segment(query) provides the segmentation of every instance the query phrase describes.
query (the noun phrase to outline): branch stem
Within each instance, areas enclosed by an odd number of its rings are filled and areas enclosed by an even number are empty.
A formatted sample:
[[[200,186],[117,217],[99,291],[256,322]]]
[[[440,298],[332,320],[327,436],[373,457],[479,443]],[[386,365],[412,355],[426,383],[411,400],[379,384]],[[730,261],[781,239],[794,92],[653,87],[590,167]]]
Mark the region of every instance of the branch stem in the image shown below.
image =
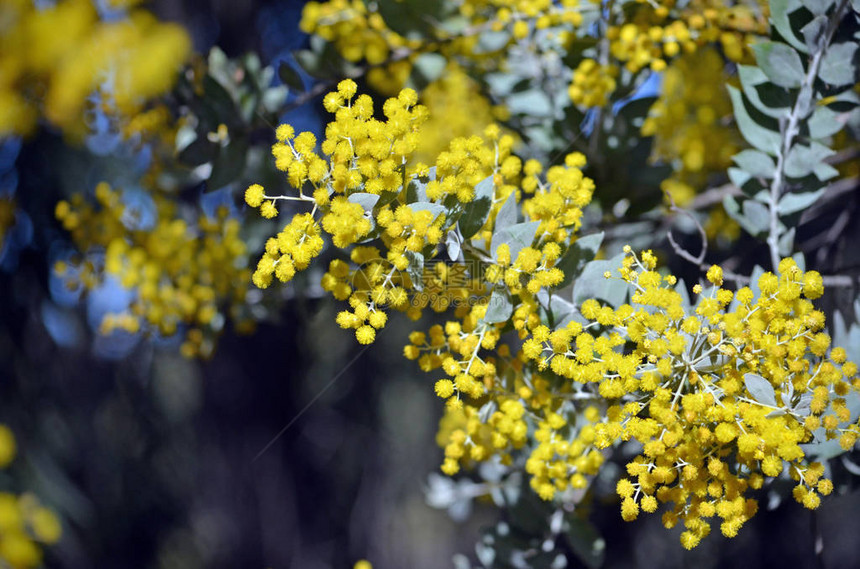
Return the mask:
[[[842,18],[844,11],[848,4],[848,0],[841,0],[828,20],[827,27],[818,48],[813,54],[793,107],[787,118],[779,123],[782,141],[778,154],[776,168],[769,192],[770,226],[767,242],[769,247],[772,267],[775,271],[780,261],[779,244],[782,228],[780,222],[778,205],[784,190],[786,160],[800,129],[800,123],[808,114],[813,105],[814,84],[819,72],[822,59]]]

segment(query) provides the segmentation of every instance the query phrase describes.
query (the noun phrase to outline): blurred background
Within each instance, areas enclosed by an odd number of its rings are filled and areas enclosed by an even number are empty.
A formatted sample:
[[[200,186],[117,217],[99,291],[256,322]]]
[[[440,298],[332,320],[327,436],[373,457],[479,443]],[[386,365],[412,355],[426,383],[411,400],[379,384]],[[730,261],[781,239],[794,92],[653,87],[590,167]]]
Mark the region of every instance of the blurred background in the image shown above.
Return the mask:
[[[97,180],[106,166],[63,144],[61,135],[47,130],[26,141],[7,139],[0,147],[1,192],[14,195],[20,210],[0,253],[0,420],[13,430],[20,455],[0,481],[10,488],[32,491],[61,516],[64,532],[60,543],[45,551],[45,566],[69,568],[345,568],[365,557],[378,569],[450,567],[456,553],[472,558],[482,528],[496,523],[496,509],[475,502],[469,512],[430,508],[424,495],[443,456],[434,439],[443,403],[431,393],[433,378],[402,357],[402,340],[411,330],[429,326],[394,317],[369,350],[356,344],[351,333],[335,326],[336,302],[299,288],[250,335],[226,330],[213,357],[205,361],[185,359],[169,341],[145,341],[135,335],[98,337],[92,326],[123,293],[110,285],[82,301],[51,274],[51,265],[70,246],[53,214],[55,204],[71,190]],[[859,492],[827,500],[814,516],[791,501],[770,503],[731,541],[715,535],[690,554],[678,546],[678,532],[665,532],[656,515],[624,524],[610,488],[595,493],[591,518],[606,541],[606,567],[818,567],[860,567]],[[157,0],[146,5],[159,19],[178,22],[190,32],[195,52],[206,53],[217,44],[230,58],[256,51],[265,64],[276,65],[308,41],[298,28],[303,1],[208,2]],[[325,118],[316,97],[279,118],[301,130],[322,131]],[[833,476],[849,485],[850,473],[836,465]],[[816,538],[823,540],[823,557],[814,556]]]

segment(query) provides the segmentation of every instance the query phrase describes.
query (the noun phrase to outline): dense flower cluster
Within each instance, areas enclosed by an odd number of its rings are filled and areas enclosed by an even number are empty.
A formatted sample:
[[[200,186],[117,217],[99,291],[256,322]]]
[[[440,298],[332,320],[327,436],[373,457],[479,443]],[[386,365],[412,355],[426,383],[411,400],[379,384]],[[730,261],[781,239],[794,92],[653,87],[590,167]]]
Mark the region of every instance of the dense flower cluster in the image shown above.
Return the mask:
[[[0,561],[3,565],[16,569],[28,569],[40,566],[42,562],[42,553],[41,546],[54,544],[60,539],[62,531],[61,523],[54,512],[41,504],[37,498],[29,493],[19,495],[7,492],[0,492]],[[0,425],[0,468],[6,468],[16,455],[16,442],[11,430],[4,425]]]
[[[568,89],[568,93],[573,103],[578,106],[587,108],[605,106],[609,97],[616,89],[619,68],[613,64],[601,65],[592,59],[583,59],[574,70],[572,81]]]
[[[627,70],[634,73],[648,66],[655,71],[662,71],[670,60],[682,53],[692,53],[703,46],[718,43],[727,57],[738,63],[750,54],[748,46],[751,38],[768,33],[768,2],[747,2],[728,3],[711,0],[699,0],[678,6],[639,3],[634,11],[621,22],[614,23],[607,31],[612,56],[624,64]]]
[[[127,205],[121,193],[102,182],[95,190],[96,205],[87,202],[81,194],[75,194],[69,202],[61,200],[56,207],[56,215],[70,235],[78,250],[87,254],[80,263],[60,262],[56,268],[72,288],[80,285],[89,290],[100,286],[106,276],[112,276],[124,287],[136,292],[127,310],[117,314],[107,314],[101,324],[101,333],[108,333],[118,328],[133,333],[142,331],[170,335],[180,332],[186,337],[181,349],[186,356],[211,355],[216,334],[223,326],[225,308],[237,317],[239,305],[244,301],[250,271],[245,266],[247,261],[246,246],[239,236],[239,221],[230,217],[226,208],[221,208],[215,217],[200,215],[191,224],[181,216],[174,201],[158,194],[153,194],[154,206],[153,219],[146,221],[143,212]],[[103,261],[89,254],[103,251]]]
[[[352,310],[340,313],[338,322],[343,328],[354,329],[359,342],[370,343],[387,319],[384,309],[395,308],[417,318],[425,306],[442,311],[455,298],[463,299],[469,297],[469,279],[455,286],[445,286],[444,294],[422,294],[409,301],[409,292],[421,289],[435,279],[447,282],[447,272],[441,265],[434,274],[410,274],[410,267],[431,259],[463,208],[475,198],[475,186],[494,172],[498,177],[495,185],[504,197],[515,190],[507,181],[518,179],[522,161],[510,155],[514,140],[493,124],[484,129],[485,138],[477,135],[455,138],[436,158],[433,170],[415,159],[429,113],[425,107],[417,104],[416,92],[406,89],[383,104],[384,122],[373,117],[373,102],[368,95],[356,96],[356,84],[347,79],[323,99],[326,107],[336,118],[328,126],[318,155],[315,138],[309,132],[296,135],[288,124],[277,128],[278,141],[272,148],[277,168],[285,172],[289,183],[299,195],[266,195],[263,188],[255,183],[245,192],[245,201],[266,217],[276,217],[278,201],[308,202],[313,211],[297,214],[276,238],[271,238],[254,274],[254,284],[265,289],[275,277],[287,283],[297,271],[303,269],[323,249],[322,231],[330,235],[334,246],[343,250],[375,237],[385,249],[371,245],[353,248],[351,255],[352,266],[342,261],[333,261],[321,284],[338,299],[349,300]],[[406,194],[420,184],[426,201],[408,201]],[[446,216],[442,203],[458,204]]]
[[[84,111],[93,92],[99,92],[106,110],[128,116],[137,112],[147,100],[168,90],[172,85],[179,67],[187,58],[191,45],[190,38],[181,26],[159,22],[148,12],[137,9],[130,11],[125,18],[101,19],[96,2],[88,0],[64,0],[40,7],[27,0],[16,0],[0,5],[0,66],[4,70],[0,79],[0,136],[30,134],[41,116],[71,135],[80,136],[85,133]]]
[[[602,449],[626,440],[639,442],[639,453],[627,466],[627,476],[618,483],[623,518],[634,520],[640,511],[655,512],[660,504],[671,504],[662,517],[667,528],[683,521],[682,545],[692,549],[710,530],[709,518],[720,518],[722,534],[732,537],[758,508],[748,491],[760,488],[766,478],[779,476],[785,469],[796,482],[794,498],[810,509],[833,489],[820,464],[808,462],[801,444],[809,442],[820,428],[826,438],[838,437],[844,448],[851,449],[860,434],[860,424],[845,425],[851,417],[843,396],[860,386],[855,363],[847,362],[842,348],[830,349],[830,337],[822,331],[825,316],[809,302],[823,294],[822,278],[814,271],[803,273],[791,258],[781,261],[778,275],[766,272],[758,281],[759,295],[746,286],[735,293],[722,287],[722,270],[716,265],[706,275],[713,286],[705,292],[700,284],[693,288],[700,298],[694,309],[685,308],[674,277],[655,272],[656,258],[648,251],[637,257],[631,251],[625,259],[620,275],[632,288],[631,302],[614,310],[589,299],[579,308],[587,324],[572,322],[554,332],[545,326],[536,326],[523,346],[524,358],[586,389],[594,388],[609,407],[594,428],[594,444]],[[598,329],[608,330],[608,335],[592,335]]]
[[[661,91],[641,129],[642,135],[655,137],[652,155],[654,159],[666,161],[673,166],[673,176],[663,181],[662,188],[680,205],[685,205],[705,183],[708,175],[731,166],[731,157],[739,151],[739,137],[736,131],[728,127],[728,118],[732,113],[731,103],[724,85],[724,63],[720,55],[710,47],[677,58],[664,73]]]
[[[422,128],[423,134],[419,143],[416,159],[425,163],[432,163],[441,152],[445,150],[454,138],[466,138],[482,134],[485,128],[505,116],[505,107],[493,106],[487,98],[481,94],[478,84],[457,65],[449,64],[440,79],[429,84],[420,94],[421,102],[427,107],[429,118]]]
[[[441,26],[431,26],[424,35],[409,33],[406,37],[392,30],[383,17],[377,3],[360,0],[329,0],[325,2],[308,2],[303,11],[301,25],[302,31],[315,34],[332,43],[344,59],[353,62],[364,61],[372,67],[367,74],[370,84],[379,91],[388,94],[394,94],[405,85],[417,56],[426,52],[441,52],[450,59],[462,56],[473,59],[481,59],[474,53],[481,32],[511,30],[508,44],[527,39],[540,30],[557,27],[565,37],[569,36],[569,28],[581,26],[583,19],[582,11],[594,7],[582,5],[578,0],[563,0],[557,3],[546,0],[497,1],[493,0],[468,0],[457,4],[455,12],[447,13],[447,17],[460,18],[465,22],[452,29]]]
[[[374,3],[366,3],[362,0],[330,0],[326,2],[308,2],[304,7],[300,24],[302,31],[309,34],[315,34],[334,44],[342,56],[349,61],[356,62],[365,60],[372,65],[378,65],[387,61],[391,56],[391,52],[401,48],[416,49],[422,45],[419,41],[408,39],[393,31],[387,26]]]

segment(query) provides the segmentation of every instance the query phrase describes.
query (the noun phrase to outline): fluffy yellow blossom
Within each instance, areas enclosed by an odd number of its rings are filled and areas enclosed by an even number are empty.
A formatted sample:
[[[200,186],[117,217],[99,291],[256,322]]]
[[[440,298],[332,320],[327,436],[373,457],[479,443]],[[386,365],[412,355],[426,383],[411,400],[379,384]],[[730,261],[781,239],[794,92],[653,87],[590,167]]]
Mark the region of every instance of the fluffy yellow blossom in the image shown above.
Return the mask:
[[[651,158],[665,162],[673,167],[673,176],[663,182],[662,187],[678,204],[683,205],[689,202],[711,173],[725,170],[731,163],[731,157],[739,151],[740,141],[737,133],[729,128],[725,119],[733,113],[725,83],[725,64],[716,50],[708,48],[677,58],[664,73],[660,95],[649,111],[641,129],[643,135],[656,137]]]
[[[100,20],[96,3],[88,0],[62,0],[39,8],[28,2],[6,2],[0,9],[0,50],[5,75],[0,85],[0,136],[12,134],[30,134],[41,115],[73,137],[81,137],[86,131],[83,112],[92,93],[99,93],[107,108],[123,116],[131,116],[140,111],[148,100],[169,90],[175,81],[179,69],[190,53],[191,41],[185,30],[178,25],[160,22],[147,11],[133,8],[124,19]]]
[[[830,437],[855,437],[860,425],[844,425],[850,414],[839,415],[841,396],[852,388],[856,366],[849,366],[841,349],[826,357],[831,343],[809,299],[820,296],[820,277],[803,273],[791,258],[781,261],[778,275],[767,273],[759,279],[760,295],[755,301],[746,290],[737,294],[743,301],[730,309],[731,293],[722,289],[722,269],[712,266],[706,277],[716,286],[706,294],[699,285],[693,315],[682,305],[682,295],[654,271],[653,257],[646,252],[639,257],[629,250],[620,274],[631,287],[631,302],[614,309],[602,308],[594,301],[585,301],[579,311],[588,320],[616,329],[616,341],[583,333],[551,336],[538,325],[522,349],[525,358],[583,386],[594,385],[601,396],[617,403],[593,429],[596,448],[605,448],[618,441],[633,439],[642,443],[642,452],[628,464],[628,476],[617,484],[623,519],[634,520],[640,511],[656,511],[658,502],[671,505],[667,527],[682,519],[688,529],[681,536],[683,546],[692,548],[711,531],[707,518],[720,517],[722,534],[732,537],[756,511],[756,500],[746,497],[747,491],[761,486],[761,476],[776,477],[786,470],[799,482],[794,495],[805,507],[815,508],[833,485],[819,482],[824,471],[820,464],[809,462],[801,445],[810,442],[820,421]],[[626,342],[633,342],[632,352],[618,351]]]
[[[578,106],[587,108],[604,106],[607,102],[608,98],[616,88],[616,82],[619,72],[618,67],[612,64],[601,65],[592,59],[583,59],[574,71],[571,85],[569,86],[568,93],[573,103]]]
[[[156,193],[152,195],[155,219],[150,227],[129,226],[139,214],[126,205],[120,192],[101,182],[95,189],[95,205],[87,202],[81,194],[75,194],[70,202],[62,201],[57,204],[55,213],[79,250],[85,253],[104,250],[104,264],[95,264],[87,257],[63,270],[63,278],[73,287],[96,288],[107,275],[116,278],[123,287],[136,291],[133,299],[126,312],[106,315],[99,328],[103,334],[119,329],[129,332],[150,331],[165,335],[183,333],[186,339],[181,352],[187,355],[208,355],[212,353],[215,337],[223,325],[220,321],[225,312],[235,313],[245,297],[250,270],[243,268],[247,258],[246,246],[239,236],[239,224],[223,207],[214,218],[202,214],[190,223],[180,216],[174,201]]]
[[[30,494],[17,495],[9,492],[0,492],[0,557],[0,562],[13,568],[28,569],[40,566],[42,561],[42,546],[51,545],[59,541],[62,531],[61,521],[52,510],[42,505],[36,497]],[[4,425],[0,425],[0,455],[11,460],[15,452],[15,440],[10,429]],[[0,467],[5,468],[8,464],[8,459]]]

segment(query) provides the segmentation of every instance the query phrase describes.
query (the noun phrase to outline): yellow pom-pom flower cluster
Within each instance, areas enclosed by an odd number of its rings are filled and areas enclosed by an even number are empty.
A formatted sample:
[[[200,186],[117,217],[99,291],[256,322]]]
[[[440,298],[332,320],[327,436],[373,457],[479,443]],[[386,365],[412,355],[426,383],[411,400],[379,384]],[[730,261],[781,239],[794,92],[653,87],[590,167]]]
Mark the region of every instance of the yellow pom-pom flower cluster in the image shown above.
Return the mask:
[[[106,275],[114,276],[124,287],[136,291],[127,312],[106,315],[99,330],[106,334],[118,328],[129,332],[154,331],[164,335],[172,335],[184,328],[186,341],[182,346],[182,354],[209,356],[213,351],[215,333],[223,327],[224,310],[229,309],[235,317],[245,296],[250,271],[244,268],[247,261],[246,246],[239,236],[239,221],[229,216],[225,207],[219,210],[215,218],[200,214],[192,225],[180,216],[174,201],[159,194],[152,194],[157,217],[150,227],[135,227],[137,213],[123,202],[121,193],[102,182],[95,190],[96,205],[88,203],[81,194],[75,194],[69,202],[61,200],[56,207],[56,216],[71,236],[76,248],[87,255],[75,267],[62,263],[57,268],[71,288],[80,285],[89,290],[99,286]],[[104,252],[103,264],[89,253]]]
[[[609,28],[606,35],[610,42],[610,52],[614,58],[623,63],[626,69],[634,73],[646,67],[661,72],[673,58],[681,53],[692,53],[707,44],[719,44],[723,51],[730,60],[740,62],[749,56],[748,45],[752,38],[766,34],[768,30],[768,6],[765,1],[752,6],[742,3],[728,3],[711,0],[699,0],[680,7],[640,3],[628,17]]]
[[[428,110],[429,117],[423,128],[423,132],[415,159],[425,163],[432,163],[441,152],[445,150],[453,139],[469,137],[482,134],[485,128],[493,124],[504,112],[502,108],[493,106],[490,102],[480,91],[478,84],[459,66],[453,63],[449,63],[442,76],[437,80],[429,84],[421,93],[420,98]]]
[[[609,95],[616,90],[619,68],[613,64],[602,65],[592,59],[585,58],[581,61],[573,72],[572,82],[569,87],[568,92],[572,102],[577,106],[586,108],[606,106]]]
[[[427,30],[411,30],[406,37],[392,30],[385,21],[376,3],[359,0],[329,0],[325,2],[308,2],[303,11],[300,26],[303,31],[315,34],[333,44],[343,58],[352,62],[365,61],[370,67],[367,76],[369,83],[382,94],[394,94],[404,86],[411,73],[414,62],[420,54],[441,52],[449,61],[460,57],[485,62],[497,60],[489,54],[477,55],[476,50],[481,32],[489,29],[497,32],[509,29],[512,33],[507,44],[498,48],[503,49],[519,41],[526,41],[538,31],[553,29],[562,41],[570,35],[570,27],[579,27],[583,20],[582,11],[592,7],[585,7],[577,0],[564,0],[557,2],[546,0],[521,0],[514,2],[503,0],[468,0],[456,3],[457,12],[447,13],[448,17],[461,19],[456,32],[446,26],[424,24]]]
[[[41,565],[43,555],[42,546],[55,544],[61,538],[62,528],[60,521],[54,512],[40,503],[34,495],[27,493],[19,495],[8,492],[0,492],[0,561],[3,565],[17,569],[30,569]],[[4,425],[0,425],[0,468],[5,468],[12,460],[16,453],[15,439],[10,429]]]
[[[761,487],[766,477],[778,477],[785,469],[796,482],[795,499],[813,509],[833,485],[822,478],[823,466],[807,460],[802,444],[811,442],[815,431],[821,427],[828,438],[839,437],[844,448],[852,448],[860,430],[857,424],[846,425],[851,418],[843,397],[851,390],[859,388],[856,365],[846,361],[843,349],[830,350],[830,338],[822,331],[825,316],[809,302],[823,294],[822,278],[814,271],[803,273],[791,258],[781,261],[778,276],[767,272],[758,280],[759,297],[747,286],[735,292],[724,288],[722,269],[713,266],[707,273],[711,288],[693,287],[699,298],[694,310],[685,309],[673,276],[662,276],[655,271],[656,259],[649,251],[637,256],[629,252],[619,272],[632,289],[632,303],[613,309],[592,300],[583,302],[579,311],[588,322],[584,327],[572,321],[565,329],[550,332],[544,325],[535,328],[523,346],[523,355],[539,367],[597,392],[610,406],[595,427],[594,444],[601,449],[628,439],[641,444],[639,455],[627,464],[627,476],[618,483],[623,519],[634,520],[640,511],[654,512],[660,503],[669,505],[662,518],[667,528],[683,521],[682,545],[691,549],[711,531],[709,519],[719,518],[722,534],[732,537],[755,512],[758,504],[747,493]],[[608,337],[591,335],[599,326],[610,330]],[[620,350],[631,342],[632,350]]]
[[[87,130],[82,121],[88,98],[98,91],[110,111],[130,117],[140,110],[148,99],[164,93],[172,87],[178,71],[190,53],[191,41],[185,30],[174,24],[160,22],[148,12],[137,9],[130,11],[124,19],[100,21],[96,3],[89,0],[61,0],[48,6],[37,6],[30,2],[4,2],[0,9],[0,65],[4,70],[0,86],[0,136],[30,134],[41,115],[73,137],[81,137]]]
[[[673,167],[673,175],[662,183],[663,190],[670,194],[677,204],[684,205],[694,197],[694,191],[704,184],[711,173],[724,170],[731,165],[731,157],[739,151],[739,138],[737,132],[729,128],[726,118],[732,115],[732,108],[724,82],[724,63],[720,55],[711,47],[677,58],[664,74],[660,96],[651,108],[641,130],[643,136],[655,136],[652,158],[670,163]]]
[[[417,48],[421,43],[414,40],[408,40],[390,29],[386,24],[373,3],[366,3],[361,0],[330,0],[326,2],[308,2],[303,9],[300,25],[301,30],[309,34],[315,34],[334,44],[340,54],[346,59],[353,62],[365,60],[372,65],[380,65],[390,58],[391,52],[401,48]]]
[[[564,243],[569,239],[572,231],[578,231],[581,225],[582,209],[591,202],[595,184],[591,179],[584,176],[581,169],[586,166],[586,158],[582,153],[577,152],[566,155],[564,165],[551,166],[546,173],[545,182],[541,181],[539,175],[542,171],[542,165],[536,160],[527,161],[523,171],[527,176],[522,183],[523,190],[531,196],[523,202],[523,210],[531,220],[540,221],[538,232],[547,234],[549,240],[559,243]]]
[[[322,251],[321,230],[330,235],[333,246],[345,250],[368,238],[378,238],[384,250],[374,246],[354,248],[351,255],[352,266],[333,262],[323,279],[323,288],[339,299],[348,299],[353,311],[345,311],[337,318],[341,327],[354,329],[360,342],[369,343],[375,339],[375,330],[385,326],[385,308],[396,308],[417,319],[425,306],[442,311],[455,299],[467,300],[475,273],[468,276],[464,282],[448,286],[448,271],[437,264],[436,274],[407,274],[415,262],[429,261],[456,219],[449,219],[442,204],[453,198],[457,216],[475,198],[475,186],[493,173],[494,188],[509,195],[516,189],[510,182],[518,179],[522,162],[509,154],[515,140],[493,124],[484,129],[485,138],[477,135],[455,138],[437,157],[433,169],[414,160],[428,115],[426,108],[417,104],[416,92],[406,89],[383,104],[384,122],[373,117],[373,102],[368,95],[357,96],[355,82],[346,80],[324,98],[324,106],[335,115],[320,146],[321,154],[316,153],[316,139],[309,132],[296,135],[290,125],[281,125],[276,132],[278,140],[272,149],[277,168],[285,172],[289,183],[299,195],[269,195],[256,183],[247,188],[244,201],[269,219],[277,215],[279,201],[305,202],[313,208],[310,213],[297,214],[278,236],[269,240],[254,276],[254,284],[265,289],[275,277],[285,283]],[[427,202],[409,203],[407,195],[415,184],[422,185]],[[446,289],[422,293],[409,302],[409,292],[423,289],[425,284],[444,282]],[[570,185],[560,180],[550,183],[547,192],[561,192]],[[485,233],[491,236],[491,223]]]

